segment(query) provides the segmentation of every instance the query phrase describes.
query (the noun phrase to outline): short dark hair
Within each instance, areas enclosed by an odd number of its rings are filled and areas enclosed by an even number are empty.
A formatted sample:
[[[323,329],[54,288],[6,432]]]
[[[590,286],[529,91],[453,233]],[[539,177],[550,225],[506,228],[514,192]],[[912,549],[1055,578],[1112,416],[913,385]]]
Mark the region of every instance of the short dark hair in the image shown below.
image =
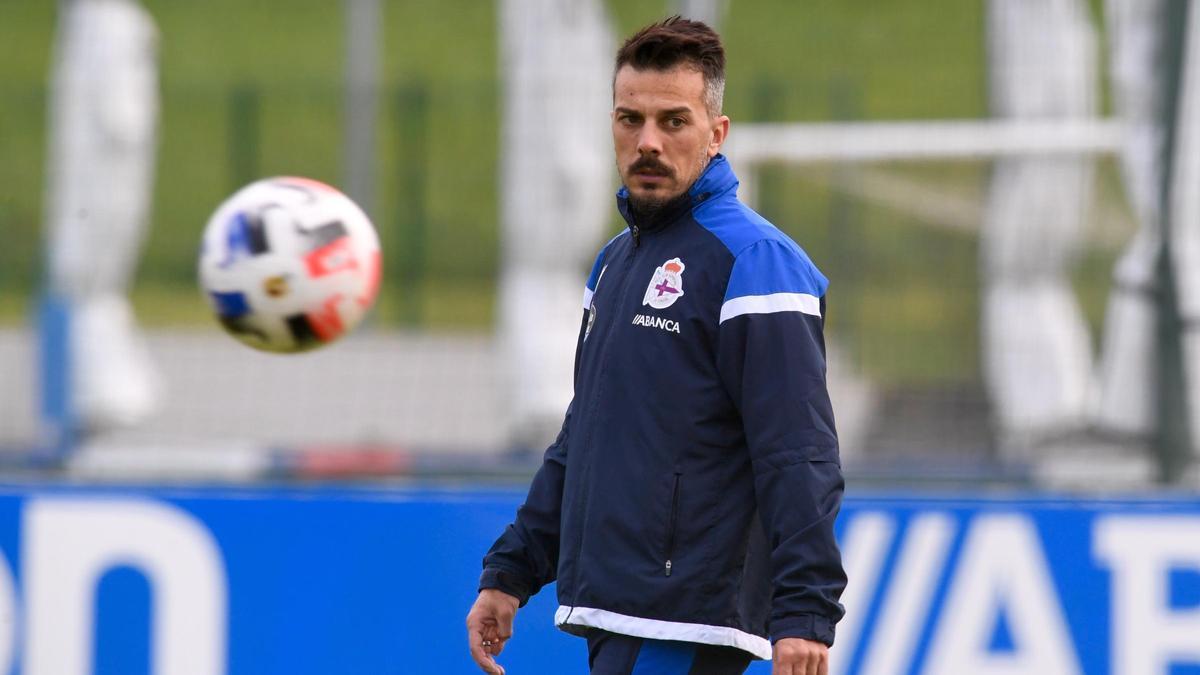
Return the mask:
[[[692,67],[702,73],[704,84],[704,102],[711,116],[721,115],[725,80],[725,53],[719,35],[705,23],[675,15],[640,30],[628,39],[617,52],[614,70],[614,85],[616,74],[626,64],[637,70],[655,69],[665,71],[682,64]]]

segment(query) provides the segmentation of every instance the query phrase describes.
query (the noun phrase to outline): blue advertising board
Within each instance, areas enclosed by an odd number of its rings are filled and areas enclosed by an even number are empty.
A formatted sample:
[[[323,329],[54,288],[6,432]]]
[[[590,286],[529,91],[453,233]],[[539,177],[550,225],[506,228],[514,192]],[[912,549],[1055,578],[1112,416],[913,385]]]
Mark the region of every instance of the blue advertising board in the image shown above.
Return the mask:
[[[83,487],[39,484],[0,489],[0,672],[40,675],[175,673],[261,675],[280,673],[448,674],[477,672],[466,653],[464,617],[473,599],[482,554],[513,515],[523,493],[515,489],[439,489]],[[971,498],[881,494],[847,498],[838,527],[850,583],[844,600],[848,610],[833,651],[832,673],[978,675],[1026,673],[1119,675],[1200,673],[1200,498],[1099,500],[1028,496]],[[554,594],[551,586],[518,613],[514,639],[499,659],[511,673],[586,673],[585,645],[553,628]],[[756,662],[749,673],[766,675],[770,664]]]

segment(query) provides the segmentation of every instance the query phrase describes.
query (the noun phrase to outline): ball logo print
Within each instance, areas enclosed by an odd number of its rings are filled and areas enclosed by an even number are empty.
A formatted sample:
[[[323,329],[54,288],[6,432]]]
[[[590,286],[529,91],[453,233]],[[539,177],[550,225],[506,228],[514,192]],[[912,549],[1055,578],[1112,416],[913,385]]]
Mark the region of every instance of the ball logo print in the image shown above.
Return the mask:
[[[287,278],[280,276],[274,276],[265,279],[263,283],[264,291],[269,297],[282,297],[288,293],[288,289]]]
[[[239,190],[218,207],[205,227],[199,266],[200,283],[221,325],[239,341],[260,350],[283,353],[309,351],[333,342],[356,327],[375,301],[381,273],[381,255],[378,237],[368,218],[354,202],[331,186],[307,178],[277,177],[258,181]]]

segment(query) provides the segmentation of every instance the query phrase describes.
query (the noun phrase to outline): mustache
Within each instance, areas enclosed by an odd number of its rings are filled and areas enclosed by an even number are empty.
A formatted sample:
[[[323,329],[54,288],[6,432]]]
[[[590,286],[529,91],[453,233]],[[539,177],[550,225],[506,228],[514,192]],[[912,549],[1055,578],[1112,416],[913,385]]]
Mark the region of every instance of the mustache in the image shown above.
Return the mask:
[[[674,171],[669,167],[658,160],[656,157],[647,155],[640,158],[630,165],[628,170],[629,174],[646,173],[654,175],[670,177],[674,175]]]

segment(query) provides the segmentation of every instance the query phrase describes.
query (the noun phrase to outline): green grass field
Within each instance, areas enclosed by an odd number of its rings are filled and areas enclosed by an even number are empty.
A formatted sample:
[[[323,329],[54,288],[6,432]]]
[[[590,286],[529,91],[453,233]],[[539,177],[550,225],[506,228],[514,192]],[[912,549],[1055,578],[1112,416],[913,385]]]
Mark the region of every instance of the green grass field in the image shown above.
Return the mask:
[[[340,184],[342,30],[341,3],[327,0],[146,0],[161,32],[162,122],[152,227],[133,294],[141,320],[152,325],[201,324],[210,320],[192,279],[199,234],[211,210],[236,187],[259,176],[282,174],[304,175]],[[499,75],[495,4],[479,0],[443,0],[437,3],[385,2],[382,110],[378,126],[378,200],[373,215],[385,245],[386,280],[377,319],[382,326],[414,321],[429,329],[482,330],[490,327],[498,256]],[[982,0],[764,1],[735,0],[723,32],[729,52],[727,111],[737,121],[980,117],[986,114]],[[977,370],[977,236],[929,228],[908,215],[836,193],[818,177],[830,167],[768,170],[762,209],[807,248],[834,283],[831,330],[845,338],[869,372],[887,378],[972,377]],[[8,0],[0,4],[0,184],[0,324],[24,321],[36,278],[43,179],[45,95],[55,4],[44,0]],[[977,198],[987,167],[946,165],[904,169],[905,175],[928,178]],[[1080,277],[1090,316],[1098,322],[1112,250],[1089,255]],[[660,16],[658,4],[620,0],[610,5],[619,35]]]

